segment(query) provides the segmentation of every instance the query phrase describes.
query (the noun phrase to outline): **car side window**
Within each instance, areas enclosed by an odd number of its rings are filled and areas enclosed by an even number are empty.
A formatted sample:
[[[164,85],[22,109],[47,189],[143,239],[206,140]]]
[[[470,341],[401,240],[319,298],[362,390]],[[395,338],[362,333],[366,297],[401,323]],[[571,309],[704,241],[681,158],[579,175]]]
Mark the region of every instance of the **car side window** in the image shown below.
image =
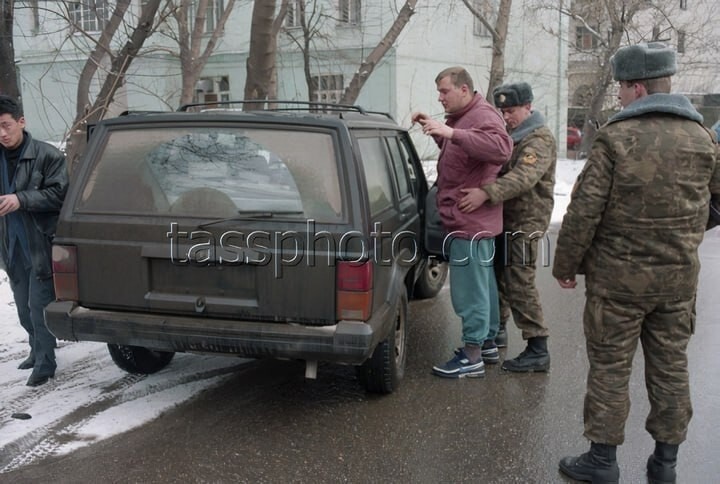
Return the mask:
[[[402,151],[399,141],[396,137],[387,137],[388,146],[391,156],[396,179],[399,198],[400,199],[413,194],[413,190],[408,172],[408,164],[407,153]]]
[[[369,137],[365,138],[358,138],[358,142],[366,179],[371,215],[374,215],[393,206],[393,196],[392,181],[387,160],[388,157],[386,148],[382,138],[378,137]]]

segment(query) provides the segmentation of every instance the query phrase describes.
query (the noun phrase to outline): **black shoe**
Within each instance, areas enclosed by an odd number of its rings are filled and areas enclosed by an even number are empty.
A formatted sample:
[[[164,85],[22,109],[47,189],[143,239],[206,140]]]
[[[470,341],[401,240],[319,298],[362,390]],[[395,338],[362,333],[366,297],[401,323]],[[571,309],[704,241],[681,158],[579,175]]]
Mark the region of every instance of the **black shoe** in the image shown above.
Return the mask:
[[[504,370],[514,372],[545,372],[549,370],[550,362],[550,358],[546,343],[547,337],[535,337],[529,339],[527,347],[524,351],[519,354],[516,358],[504,361],[501,368]]]
[[[507,335],[506,324],[504,321],[499,327],[498,332],[495,338],[495,343],[498,348],[502,348],[507,347],[508,337]]]
[[[647,475],[649,484],[676,484],[676,474],[677,454],[679,445],[673,444],[668,444],[661,442],[656,442],[655,452],[650,455],[647,464]]]
[[[31,369],[34,368],[35,360],[34,362],[34,357],[30,356],[25,359],[25,360],[21,362],[17,368],[21,370]]]
[[[575,457],[564,457],[559,463],[560,471],[575,480],[587,482],[591,482],[594,484],[617,484],[619,481],[619,469],[616,459],[616,446],[601,444],[591,443],[590,451],[579,456]]]
[[[48,382],[49,379],[54,377],[54,375],[37,375],[33,372],[26,382],[26,386],[35,387],[40,386]]]

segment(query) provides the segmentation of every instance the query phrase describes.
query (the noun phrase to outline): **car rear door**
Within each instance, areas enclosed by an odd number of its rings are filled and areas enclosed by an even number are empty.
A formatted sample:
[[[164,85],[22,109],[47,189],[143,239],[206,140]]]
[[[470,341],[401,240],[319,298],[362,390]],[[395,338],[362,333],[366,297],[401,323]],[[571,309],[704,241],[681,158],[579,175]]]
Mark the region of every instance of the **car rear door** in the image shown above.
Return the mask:
[[[161,121],[99,127],[88,155],[91,159],[76,176],[77,187],[68,198],[55,243],[76,246],[80,304],[86,307],[266,321],[294,321],[309,324],[334,324],[336,320],[335,301],[335,259],[337,243],[348,228],[346,169],[339,161],[338,133],[327,127],[277,126],[248,126],[241,123],[170,123]]]

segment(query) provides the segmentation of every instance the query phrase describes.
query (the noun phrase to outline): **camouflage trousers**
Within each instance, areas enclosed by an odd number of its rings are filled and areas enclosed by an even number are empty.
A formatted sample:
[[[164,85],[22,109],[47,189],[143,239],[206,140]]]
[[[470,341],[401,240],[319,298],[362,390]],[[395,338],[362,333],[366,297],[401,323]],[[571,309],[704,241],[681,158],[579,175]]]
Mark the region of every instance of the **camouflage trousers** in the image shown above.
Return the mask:
[[[629,385],[633,358],[639,340],[642,344],[645,366],[645,380],[651,409],[646,421],[646,429],[655,440],[671,444],[681,444],[686,438],[688,425],[692,416],[686,348],[694,328],[694,299],[669,302],[636,302],[620,301],[588,295],[584,313],[584,329],[590,366],[584,408],[585,437],[594,442],[620,446],[624,440],[624,429],[630,406]]]
[[[538,252],[547,249],[547,241],[545,237],[530,237],[507,232],[496,237],[496,249],[495,268],[498,285],[501,321],[507,321],[511,314],[516,325],[522,332],[522,337],[526,340],[533,337],[549,336],[549,329],[545,324],[539,294],[535,284]]]

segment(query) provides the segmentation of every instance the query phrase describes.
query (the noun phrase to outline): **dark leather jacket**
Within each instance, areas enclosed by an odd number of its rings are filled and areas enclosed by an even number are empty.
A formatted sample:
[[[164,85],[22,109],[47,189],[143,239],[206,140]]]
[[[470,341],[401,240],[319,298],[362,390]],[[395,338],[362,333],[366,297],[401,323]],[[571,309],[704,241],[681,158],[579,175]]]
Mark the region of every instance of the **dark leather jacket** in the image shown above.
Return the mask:
[[[15,192],[21,204],[18,212],[21,216],[27,236],[33,266],[39,278],[52,277],[51,256],[51,243],[54,236],[60,210],[67,191],[69,182],[65,158],[61,152],[50,144],[33,139],[29,132],[24,132],[27,145],[22,157],[18,162],[15,180]],[[0,217],[0,261],[5,269],[8,264],[8,243],[5,217]]]

